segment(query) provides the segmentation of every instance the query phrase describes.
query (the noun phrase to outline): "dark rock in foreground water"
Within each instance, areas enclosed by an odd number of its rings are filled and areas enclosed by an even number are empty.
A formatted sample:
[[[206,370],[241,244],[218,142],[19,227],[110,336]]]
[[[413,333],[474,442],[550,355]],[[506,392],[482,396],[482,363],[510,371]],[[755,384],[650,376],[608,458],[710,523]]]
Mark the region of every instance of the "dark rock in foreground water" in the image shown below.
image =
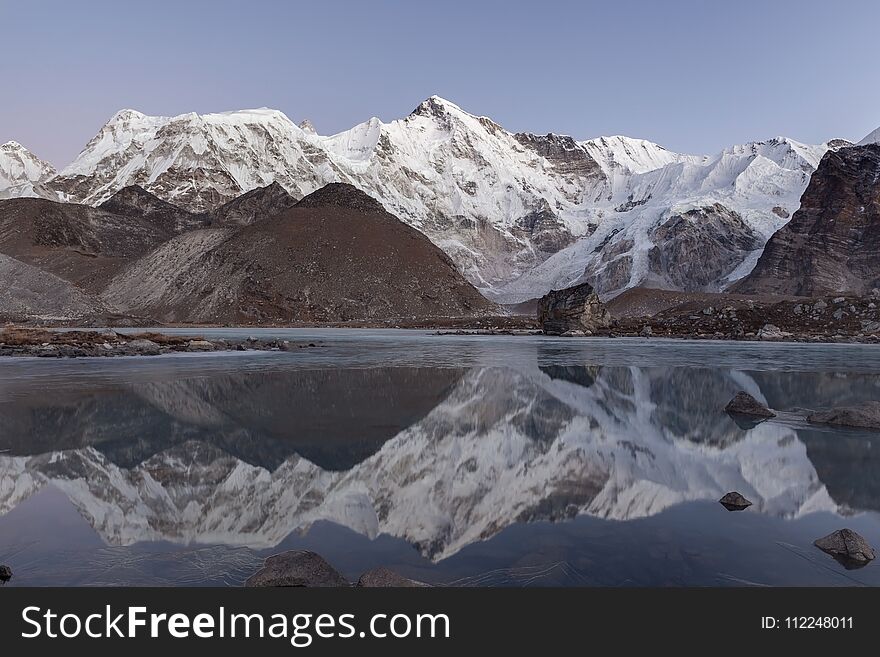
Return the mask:
[[[858,428],[863,428],[880,430],[880,402],[870,401],[859,405],[850,407],[845,407],[814,412],[807,416],[807,421],[816,424],[824,424]]]
[[[0,565],[0,582],[6,582],[10,580],[13,575],[12,571],[10,567],[5,565]]]
[[[385,567],[377,567],[363,573],[357,583],[357,587],[369,587],[373,588],[382,587],[426,587],[430,585],[401,576]]]
[[[724,495],[719,501],[728,511],[741,511],[752,505],[752,502],[745,498],[741,493],[733,491],[735,492],[730,492]]]
[[[245,587],[344,587],[349,586],[349,582],[318,554],[310,551],[289,551],[267,558],[263,568],[245,581]]]
[[[875,558],[875,553],[873,549],[862,536],[852,530],[845,528],[814,541],[814,545],[826,553],[832,556],[848,569],[860,568]]]
[[[749,416],[756,418],[771,418],[777,415],[752,396],[744,391],[739,391],[734,397],[726,406],[724,410],[729,414]]]
[[[552,290],[538,301],[537,319],[544,333],[548,335],[586,335],[611,326],[612,316],[588,282],[562,290]]]

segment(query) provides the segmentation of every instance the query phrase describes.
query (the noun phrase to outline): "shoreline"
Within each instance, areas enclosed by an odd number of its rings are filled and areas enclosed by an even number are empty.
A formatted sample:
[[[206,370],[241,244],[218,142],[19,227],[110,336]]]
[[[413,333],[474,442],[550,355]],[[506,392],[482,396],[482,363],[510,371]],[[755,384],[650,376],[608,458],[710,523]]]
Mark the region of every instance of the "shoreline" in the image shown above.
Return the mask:
[[[221,338],[209,340],[197,335],[177,336],[155,332],[119,333],[112,329],[94,330],[62,330],[7,327],[0,330],[0,358],[32,357],[49,358],[80,358],[140,356],[157,356],[175,353],[191,353],[261,351],[293,352],[299,349],[317,347],[316,343],[297,343],[286,340],[265,340],[253,337],[232,341]]]
[[[162,333],[154,328],[144,329],[126,327],[120,332],[114,329],[57,327],[36,329],[24,327],[7,327],[0,330],[0,358],[95,358],[145,356],[156,356],[180,353],[263,352],[294,352],[304,348],[315,348],[321,345],[303,340],[249,336],[245,338],[207,337],[201,335],[195,326],[167,326],[176,333]],[[606,330],[591,334],[563,335],[545,335],[550,338],[587,342],[591,340],[637,340],[641,343],[678,341],[753,344],[828,345],[880,345],[880,336],[794,336],[764,337],[750,336],[728,337],[709,334],[659,334],[647,335],[617,330]],[[439,337],[544,337],[545,333],[534,329],[460,329],[452,330],[373,326],[345,327],[320,325],[316,326],[200,326],[202,330],[314,330],[347,328],[353,330],[389,329],[396,330],[430,331],[428,335]],[[175,332],[190,329],[190,333],[182,335]]]

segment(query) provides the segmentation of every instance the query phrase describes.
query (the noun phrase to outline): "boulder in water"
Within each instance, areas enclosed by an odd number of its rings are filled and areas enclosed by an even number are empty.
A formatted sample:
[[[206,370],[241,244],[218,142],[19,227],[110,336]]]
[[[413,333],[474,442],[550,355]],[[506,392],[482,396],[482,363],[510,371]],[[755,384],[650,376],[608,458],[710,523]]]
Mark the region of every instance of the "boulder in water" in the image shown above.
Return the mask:
[[[875,558],[875,553],[873,549],[863,537],[851,529],[844,528],[814,541],[814,545],[824,552],[832,556],[848,569],[860,568]]]
[[[777,415],[752,396],[744,391],[738,391],[734,397],[726,406],[724,410],[729,414],[747,416],[755,418],[771,418]]]
[[[735,492],[730,492],[724,495],[719,501],[728,511],[741,511],[752,505],[752,502],[745,498],[741,493],[733,491]]]
[[[807,421],[816,424],[825,424],[856,428],[862,428],[880,430],[880,401],[870,401],[854,406],[837,408],[813,412],[807,416]]]

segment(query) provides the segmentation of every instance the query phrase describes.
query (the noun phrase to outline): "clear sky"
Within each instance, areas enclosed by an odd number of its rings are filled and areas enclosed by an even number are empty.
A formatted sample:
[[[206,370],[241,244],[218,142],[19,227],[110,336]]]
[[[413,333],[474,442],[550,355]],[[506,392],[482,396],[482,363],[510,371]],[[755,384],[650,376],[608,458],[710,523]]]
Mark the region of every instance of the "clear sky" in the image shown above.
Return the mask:
[[[437,93],[475,114],[486,114],[510,130],[567,133],[581,139],[612,133],[646,138],[682,152],[714,152],[729,144],[783,135],[811,143],[837,137],[859,139],[880,125],[880,75],[878,71],[880,3],[875,0],[689,0],[525,1],[259,0],[40,1],[0,0],[0,81],[0,143],[13,138],[56,165],[66,165],[114,112],[127,106],[150,114],[169,115],[267,106],[280,109],[296,122],[309,117],[322,135],[340,131],[376,115],[385,121],[407,115],[422,99]]]

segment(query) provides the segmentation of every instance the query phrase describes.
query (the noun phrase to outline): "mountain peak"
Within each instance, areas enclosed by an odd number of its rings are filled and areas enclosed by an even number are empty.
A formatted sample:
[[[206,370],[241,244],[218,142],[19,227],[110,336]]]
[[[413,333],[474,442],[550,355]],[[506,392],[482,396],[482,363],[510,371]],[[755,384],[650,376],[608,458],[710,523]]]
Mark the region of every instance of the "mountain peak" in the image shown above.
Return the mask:
[[[305,132],[311,134],[318,134],[312,122],[308,119],[305,119],[301,122],[300,122],[298,127]]]
[[[880,126],[877,129],[865,136],[862,140],[858,142],[858,145],[865,145],[875,143],[880,143]]]
[[[352,185],[345,183],[330,183],[308,195],[298,202],[296,207],[309,208],[317,208],[331,206],[353,209],[363,212],[386,212],[381,203],[363,191]]]
[[[458,113],[473,116],[454,103],[436,95],[432,95],[427,99],[421,102],[413,111],[410,115],[427,116],[443,116]]]
[[[10,151],[27,150],[23,145],[16,141],[10,140],[0,145],[0,149]]]
[[[108,123],[111,124],[136,120],[140,120],[147,118],[145,114],[133,109],[121,109],[112,116]]]

